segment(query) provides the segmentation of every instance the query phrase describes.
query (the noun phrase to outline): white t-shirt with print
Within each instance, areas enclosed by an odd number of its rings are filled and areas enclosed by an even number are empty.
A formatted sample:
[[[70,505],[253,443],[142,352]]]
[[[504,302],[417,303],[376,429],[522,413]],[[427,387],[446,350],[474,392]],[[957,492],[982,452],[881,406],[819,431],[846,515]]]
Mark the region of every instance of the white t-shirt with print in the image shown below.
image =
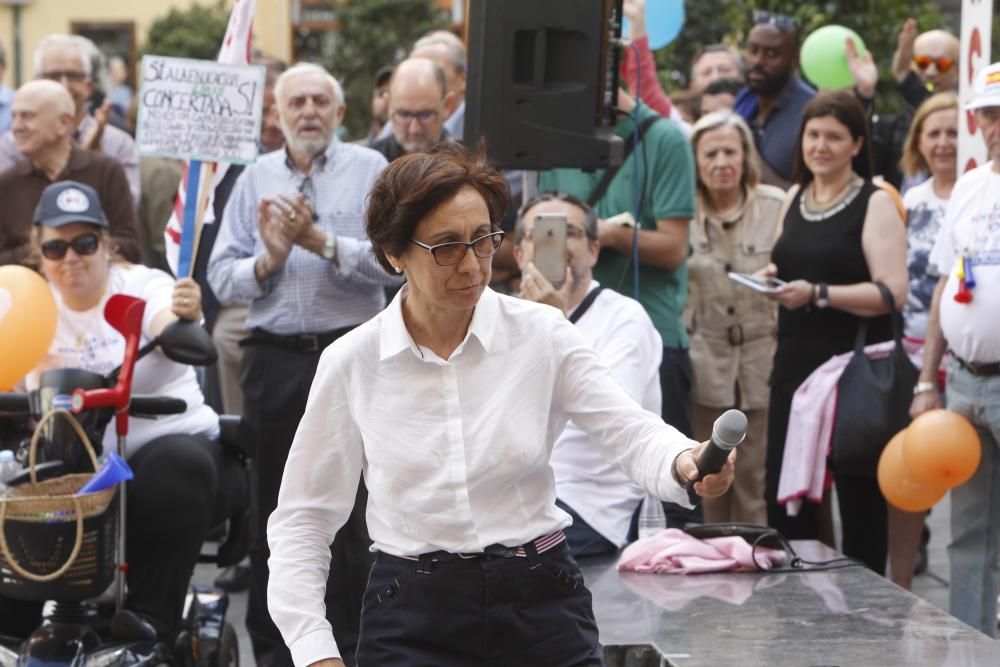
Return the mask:
[[[55,368],[78,368],[105,375],[121,364],[125,349],[125,338],[105,320],[103,314],[108,299],[115,294],[124,294],[145,300],[140,347],[149,341],[149,326],[156,315],[171,305],[174,279],[163,271],[139,265],[115,265],[111,267],[106,291],[98,305],[86,311],[75,311],[65,306],[57,289],[52,289],[57,304],[58,320],[56,333],[47,357],[27,378],[29,388],[37,388],[42,371]],[[130,418],[126,452],[129,457],[145,444],[162,435],[179,433],[204,435],[212,440],[219,435],[218,416],[205,402],[193,368],[167,359],[157,348],[138,361],[133,375],[132,394],[181,398],[188,404],[184,414],[164,416],[154,419]],[[113,419],[106,429],[103,443],[105,451],[115,451],[117,439]]]
[[[940,274],[949,276],[941,300],[940,314],[942,330],[950,348],[961,358],[969,362],[988,363],[1000,361],[1000,335],[997,330],[1000,319],[1000,174],[993,171],[991,161],[965,174],[957,181],[948,204],[945,221],[931,255],[930,262]],[[954,301],[959,287],[955,269],[957,258],[965,254],[971,258],[976,285],[971,303],[965,304]]]
[[[907,262],[909,278],[908,296],[903,309],[905,336],[923,340],[925,336],[932,295],[940,275],[928,261],[944,219],[948,201],[935,194],[933,187],[933,179],[929,179],[909,189],[903,197],[904,206],[907,213]]]

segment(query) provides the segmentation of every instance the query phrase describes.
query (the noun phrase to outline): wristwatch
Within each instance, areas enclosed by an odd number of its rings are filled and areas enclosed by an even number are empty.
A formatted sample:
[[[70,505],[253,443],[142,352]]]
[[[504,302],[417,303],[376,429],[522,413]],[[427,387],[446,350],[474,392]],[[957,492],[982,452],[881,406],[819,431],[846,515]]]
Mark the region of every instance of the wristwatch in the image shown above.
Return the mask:
[[[818,283],[818,296],[814,304],[819,308],[826,308],[829,306],[828,293],[828,283]]]
[[[322,250],[322,257],[329,261],[333,261],[336,256],[336,236],[332,233],[327,233]]]
[[[937,390],[937,384],[934,382],[926,381],[922,381],[917,383],[914,387],[913,391],[913,395],[916,396],[923,393]]]

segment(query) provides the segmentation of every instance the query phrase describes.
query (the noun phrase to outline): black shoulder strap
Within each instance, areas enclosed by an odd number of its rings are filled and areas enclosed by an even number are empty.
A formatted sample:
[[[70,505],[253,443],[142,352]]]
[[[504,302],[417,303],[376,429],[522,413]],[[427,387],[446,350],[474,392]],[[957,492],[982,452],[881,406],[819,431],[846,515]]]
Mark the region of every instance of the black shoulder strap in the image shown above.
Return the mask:
[[[602,179],[592,192],[588,199],[588,203],[592,208],[603,197],[611,183],[621,167],[628,159],[635,147],[635,133],[630,133],[626,142],[621,164],[611,167],[606,170]],[[642,121],[638,129],[639,141],[641,142],[645,133],[652,124],[661,119],[659,116],[651,116]]]
[[[582,317],[591,306],[599,294],[604,289],[603,285],[591,291],[581,302],[573,313],[569,318],[569,321],[574,324]]]

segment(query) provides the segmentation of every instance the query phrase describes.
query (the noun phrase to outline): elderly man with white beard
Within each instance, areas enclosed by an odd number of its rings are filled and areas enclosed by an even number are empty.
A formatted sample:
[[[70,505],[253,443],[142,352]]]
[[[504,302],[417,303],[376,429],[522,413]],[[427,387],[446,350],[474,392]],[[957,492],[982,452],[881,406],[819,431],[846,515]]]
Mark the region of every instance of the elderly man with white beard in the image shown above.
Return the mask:
[[[365,197],[387,161],[374,150],[336,140],[336,131],[345,113],[342,86],[320,66],[300,63],[283,72],[274,88],[286,148],[263,156],[240,175],[224,212],[227,223],[220,231],[209,262],[208,279],[220,301],[249,301],[250,307],[240,377],[244,395],[244,412],[257,447],[251,472],[255,495],[251,557],[252,580],[246,620],[258,665],[291,666],[293,662],[265,606],[268,577],[266,520],[276,506],[283,470],[320,356],[327,345],[381,311],[385,307],[384,286],[399,283],[378,265],[364,231]],[[365,518],[366,491],[362,482],[351,518],[332,544],[333,574],[327,585],[327,613],[338,644],[349,657],[357,641],[362,596],[371,562]]]

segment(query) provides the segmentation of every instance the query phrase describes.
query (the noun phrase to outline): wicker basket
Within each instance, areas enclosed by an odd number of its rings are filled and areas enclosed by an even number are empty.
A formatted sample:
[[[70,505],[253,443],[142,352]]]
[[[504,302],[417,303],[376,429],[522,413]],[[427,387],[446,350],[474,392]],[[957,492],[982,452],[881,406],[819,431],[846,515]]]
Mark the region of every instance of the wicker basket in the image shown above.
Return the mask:
[[[87,451],[96,470],[98,463],[88,438],[71,413],[61,409],[51,411],[40,421],[32,439],[29,460],[32,482],[9,488],[0,502],[0,595],[21,600],[46,600],[75,601],[97,596],[111,584],[115,573],[116,487],[82,495],[75,495],[93,475],[89,474],[73,474],[37,483],[35,475],[36,449],[44,423],[60,415],[70,422]]]

